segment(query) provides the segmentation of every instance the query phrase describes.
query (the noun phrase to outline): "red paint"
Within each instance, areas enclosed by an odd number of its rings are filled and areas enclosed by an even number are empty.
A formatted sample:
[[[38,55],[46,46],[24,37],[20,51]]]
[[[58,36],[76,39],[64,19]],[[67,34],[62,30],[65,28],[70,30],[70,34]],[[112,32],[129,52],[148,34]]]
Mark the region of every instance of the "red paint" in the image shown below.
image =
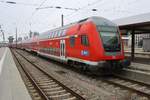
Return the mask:
[[[123,43],[121,43],[122,45],[122,49],[120,55],[110,56],[105,55],[105,52],[103,47],[102,40],[100,37],[98,31],[97,33],[96,25],[91,21],[84,21],[86,22],[78,23],[77,23],[71,26],[66,29],[66,36],[70,37],[71,36],[75,35],[78,37],[75,37],[75,46],[73,47],[70,46],[70,38],[66,38],[64,39],[66,44],[66,57],[70,57],[77,58],[90,61],[98,61],[96,62],[107,60],[123,60],[124,58]],[[37,38],[31,39],[29,40],[31,41],[24,41],[23,43],[19,43],[18,46],[19,47],[21,47],[29,49],[34,51],[38,51],[43,48],[51,48],[58,49],[53,51],[55,52],[46,52],[40,51],[47,54],[55,55],[56,56],[60,56],[60,39],[61,41],[63,37],[57,37],[59,38],[47,39],[41,40]],[[81,35],[87,35],[88,37],[89,42],[89,46],[85,46],[81,44]],[[89,51],[89,55],[87,56],[80,55],[82,50],[86,50]],[[122,41],[121,38],[120,41]]]

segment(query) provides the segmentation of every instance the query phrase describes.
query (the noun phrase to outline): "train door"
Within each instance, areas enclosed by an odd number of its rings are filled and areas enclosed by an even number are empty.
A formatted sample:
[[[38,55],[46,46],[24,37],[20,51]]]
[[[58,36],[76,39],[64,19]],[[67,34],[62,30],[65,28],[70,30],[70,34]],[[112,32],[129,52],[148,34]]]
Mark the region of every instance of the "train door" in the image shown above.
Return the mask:
[[[65,47],[66,49],[65,44],[65,40],[60,40],[60,57],[63,59],[65,59],[65,51],[66,53]]]

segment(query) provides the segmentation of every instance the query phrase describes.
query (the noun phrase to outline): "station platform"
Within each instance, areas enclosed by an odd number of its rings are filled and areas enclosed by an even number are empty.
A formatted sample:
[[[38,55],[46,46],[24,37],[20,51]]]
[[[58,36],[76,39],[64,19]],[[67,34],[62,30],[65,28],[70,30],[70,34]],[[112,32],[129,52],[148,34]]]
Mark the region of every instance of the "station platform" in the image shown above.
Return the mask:
[[[135,57],[144,58],[150,58],[150,52],[144,52],[142,48],[135,48]],[[132,56],[130,55],[131,53],[131,48],[124,48],[125,52],[126,57],[127,56]]]
[[[143,52],[145,51],[141,48],[135,48],[135,54],[141,54],[150,55],[150,52]],[[125,50],[124,48],[125,52],[131,53],[131,48],[125,48]]]
[[[144,64],[132,62],[130,66],[128,67],[132,69],[132,68],[135,69],[145,71],[149,71],[150,73],[150,65],[148,64]]]
[[[0,100],[32,100],[28,92],[24,83],[16,66],[12,56],[11,52],[9,48],[5,47],[6,48],[0,48]]]

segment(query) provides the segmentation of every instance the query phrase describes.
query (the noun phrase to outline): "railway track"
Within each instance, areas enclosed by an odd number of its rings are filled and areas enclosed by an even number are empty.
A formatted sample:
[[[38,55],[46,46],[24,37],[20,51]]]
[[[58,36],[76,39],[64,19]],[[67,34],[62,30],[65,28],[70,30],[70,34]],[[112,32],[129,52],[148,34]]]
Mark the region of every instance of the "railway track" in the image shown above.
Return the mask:
[[[115,86],[115,87],[119,87],[124,90],[128,90],[131,94],[135,94],[134,93],[138,95],[140,97],[143,99],[138,99],[139,100],[149,100],[150,98],[150,85],[143,82],[139,82],[134,80],[122,77],[119,75],[115,75],[112,77],[104,77],[99,79],[99,78],[97,79],[107,83],[111,85],[111,84]],[[84,98],[83,99],[79,99],[79,100],[83,100]],[[147,99],[144,99],[142,98],[146,98]],[[26,59],[28,58],[29,60],[28,56]],[[71,99],[66,99],[69,100]],[[32,61],[31,63],[33,63]],[[61,98],[60,100],[62,100]]]
[[[131,91],[131,93],[135,93],[140,96],[143,97],[147,98],[143,100],[149,100],[150,98],[150,85],[142,82],[137,81],[122,77],[122,76],[114,74],[112,77],[104,78],[100,79],[103,81],[107,83],[112,84],[121,88],[124,89]]]
[[[18,52],[13,50],[12,52],[19,65],[22,69],[26,76],[31,81],[27,83],[33,84],[30,86],[35,89],[36,89],[38,95],[36,96],[39,96],[40,95],[39,99],[46,100],[86,100],[83,96],[75,92],[66,86],[64,85],[56,79],[48,74],[48,73],[41,69],[36,65],[29,60],[21,54]],[[36,94],[35,91],[34,94]]]

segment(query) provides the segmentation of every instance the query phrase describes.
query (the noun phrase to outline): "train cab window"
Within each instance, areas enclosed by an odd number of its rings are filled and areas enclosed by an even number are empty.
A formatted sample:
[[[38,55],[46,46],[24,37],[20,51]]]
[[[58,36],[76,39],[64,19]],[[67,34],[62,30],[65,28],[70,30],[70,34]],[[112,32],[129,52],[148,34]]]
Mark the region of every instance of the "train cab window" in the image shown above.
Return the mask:
[[[85,46],[89,46],[89,42],[88,37],[87,35],[81,35],[81,44]]]
[[[70,46],[73,47],[74,47],[75,43],[75,38],[76,37],[72,36],[70,38]]]

